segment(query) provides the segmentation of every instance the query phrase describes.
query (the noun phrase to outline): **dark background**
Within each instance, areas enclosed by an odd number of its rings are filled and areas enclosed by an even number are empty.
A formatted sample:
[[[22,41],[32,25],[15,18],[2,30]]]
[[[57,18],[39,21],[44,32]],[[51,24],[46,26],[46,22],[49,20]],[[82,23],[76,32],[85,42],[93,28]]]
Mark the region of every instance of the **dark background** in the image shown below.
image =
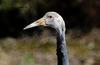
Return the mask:
[[[50,11],[54,11],[59,13],[64,19],[66,24],[66,28],[69,29],[77,29],[81,31],[86,33],[90,31],[91,31],[91,29],[95,28],[99,28],[100,26],[99,18],[100,16],[100,0],[0,0],[0,38],[9,36],[12,37],[19,37],[24,34],[28,34],[29,35],[33,34],[32,31],[32,29],[24,31],[23,30],[24,27],[30,23],[42,17],[46,12]],[[37,32],[41,32],[42,31],[41,28],[36,27]]]

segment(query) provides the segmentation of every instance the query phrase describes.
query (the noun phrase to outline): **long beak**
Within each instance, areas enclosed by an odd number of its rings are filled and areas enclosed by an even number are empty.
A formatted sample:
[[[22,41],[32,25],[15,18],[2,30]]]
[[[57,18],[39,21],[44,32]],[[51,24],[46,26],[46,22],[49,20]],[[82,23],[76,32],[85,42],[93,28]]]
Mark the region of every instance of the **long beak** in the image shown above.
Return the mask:
[[[45,19],[44,18],[40,18],[40,19],[30,24],[24,28],[24,30],[27,29],[34,27],[43,25],[44,27],[45,25]]]

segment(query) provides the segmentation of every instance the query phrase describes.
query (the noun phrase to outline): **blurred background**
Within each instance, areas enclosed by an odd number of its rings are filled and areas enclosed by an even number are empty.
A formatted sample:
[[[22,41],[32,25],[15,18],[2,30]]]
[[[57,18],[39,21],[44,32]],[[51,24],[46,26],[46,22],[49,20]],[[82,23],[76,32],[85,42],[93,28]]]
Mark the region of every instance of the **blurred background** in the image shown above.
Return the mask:
[[[67,42],[69,53],[70,65],[100,65],[100,0],[0,0],[0,65],[55,65],[57,64],[56,53],[56,35],[55,30],[49,29],[51,28],[38,27],[32,28],[28,30],[23,30],[24,27],[34,21],[42,17],[45,13],[49,11],[53,11],[57,12],[64,18],[66,25],[66,30],[67,28],[66,35],[66,40],[68,43]]]

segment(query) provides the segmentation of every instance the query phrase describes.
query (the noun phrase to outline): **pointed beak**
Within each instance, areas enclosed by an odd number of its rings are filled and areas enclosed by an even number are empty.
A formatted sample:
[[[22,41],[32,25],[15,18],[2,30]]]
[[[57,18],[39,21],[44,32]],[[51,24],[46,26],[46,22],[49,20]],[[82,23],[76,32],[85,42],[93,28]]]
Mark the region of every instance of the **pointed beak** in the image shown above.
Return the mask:
[[[38,26],[45,26],[46,24],[45,25],[46,22],[44,18],[40,18],[40,19],[30,24],[24,28],[24,30],[27,29]]]

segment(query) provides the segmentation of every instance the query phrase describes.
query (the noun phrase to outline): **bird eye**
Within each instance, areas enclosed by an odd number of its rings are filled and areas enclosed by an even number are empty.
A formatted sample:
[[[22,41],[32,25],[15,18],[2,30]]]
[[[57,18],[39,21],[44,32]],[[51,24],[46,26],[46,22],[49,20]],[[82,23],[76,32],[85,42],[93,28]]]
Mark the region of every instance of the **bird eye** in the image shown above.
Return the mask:
[[[52,16],[48,16],[48,18],[52,18]]]

